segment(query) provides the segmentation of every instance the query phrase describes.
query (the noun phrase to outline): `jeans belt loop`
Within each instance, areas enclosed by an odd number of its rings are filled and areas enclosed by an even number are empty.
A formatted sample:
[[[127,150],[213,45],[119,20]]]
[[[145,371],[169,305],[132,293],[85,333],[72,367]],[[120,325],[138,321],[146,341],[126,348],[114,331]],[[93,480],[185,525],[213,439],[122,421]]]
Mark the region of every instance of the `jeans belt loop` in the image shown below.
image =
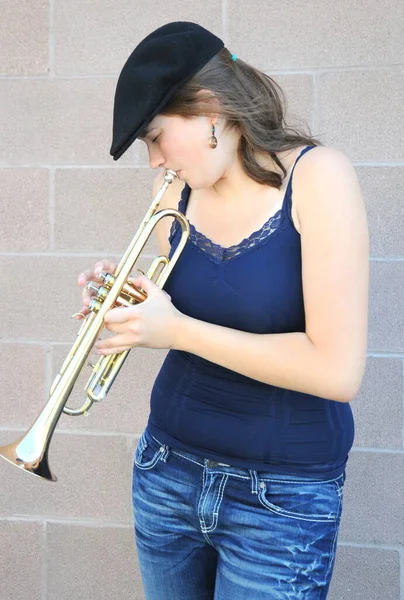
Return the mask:
[[[251,493],[254,494],[258,494],[258,480],[257,471],[255,470],[250,470],[251,482]]]

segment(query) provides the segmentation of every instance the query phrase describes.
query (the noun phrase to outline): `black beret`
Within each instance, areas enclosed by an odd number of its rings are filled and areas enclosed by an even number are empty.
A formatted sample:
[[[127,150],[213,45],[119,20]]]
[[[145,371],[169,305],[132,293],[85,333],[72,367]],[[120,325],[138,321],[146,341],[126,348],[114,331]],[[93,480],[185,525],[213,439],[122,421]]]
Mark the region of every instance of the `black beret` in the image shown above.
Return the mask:
[[[196,23],[179,21],[169,23],[155,30],[142,40],[129,57],[119,76],[115,93],[113,120],[113,137],[110,153],[115,160],[119,159],[153,118],[163,109],[181,86],[195,74],[224,47],[223,41],[212,33]]]

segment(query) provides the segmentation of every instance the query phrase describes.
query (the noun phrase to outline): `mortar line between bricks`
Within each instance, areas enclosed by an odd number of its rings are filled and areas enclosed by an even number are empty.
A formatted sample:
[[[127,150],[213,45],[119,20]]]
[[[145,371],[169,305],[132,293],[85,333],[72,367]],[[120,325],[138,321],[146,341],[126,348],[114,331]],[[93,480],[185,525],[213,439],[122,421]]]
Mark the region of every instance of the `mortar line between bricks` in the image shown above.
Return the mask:
[[[64,429],[62,428],[55,431],[59,434],[70,435],[95,436],[135,438],[139,437],[142,433],[132,432],[95,430],[85,429],[87,430],[80,429],[76,430],[72,429]],[[380,448],[364,447],[357,447],[353,446],[351,452],[363,453],[384,454],[404,455],[404,450],[398,449],[397,450]],[[21,427],[9,426],[0,426],[0,432],[17,432],[15,433],[25,432],[26,430]]]
[[[404,549],[402,546],[385,544],[369,543],[363,542],[365,543],[338,541],[338,546],[345,547],[362,548],[382,550],[389,551],[395,551],[401,553]]]
[[[102,254],[115,255],[119,257],[123,255],[123,250],[119,251],[115,250],[101,250],[103,251],[88,252],[79,252],[75,253],[63,251],[35,252],[0,252],[0,257],[2,256],[11,257],[9,256],[18,257],[38,257],[77,258],[81,258],[86,257],[90,258],[94,257],[99,258],[101,252]],[[142,257],[151,259],[155,257],[155,253],[145,252]]]
[[[0,339],[0,344],[10,344],[33,345],[46,346],[50,345],[57,346],[67,347],[71,344],[71,340],[62,341],[58,340],[35,339],[25,338],[8,338],[4,337]],[[367,352],[367,357],[372,358],[396,359],[403,360],[404,358],[404,353],[379,352],[375,351]],[[100,257],[97,253],[96,257]]]
[[[40,515],[15,515],[10,517],[8,516],[4,517],[0,516],[0,522],[22,522],[45,523],[46,526],[50,524],[75,525],[103,528],[117,528],[128,529],[132,528],[132,524],[129,522],[119,522],[102,520],[77,518],[51,517]]]
[[[49,195],[48,214],[49,222],[48,226],[49,230],[49,244],[48,249],[51,251],[55,251],[55,168],[50,166],[49,171]]]
[[[388,454],[404,455],[404,450],[400,449],[387,449],[383,448],[363,447],[353,446],[351,452],[365,453]]]
[[[402,422],[402,440],[403,450],[404,448],[404,361],[403,359],[402,366],[402,407],[403,411]],[[404,596],[404,589],[402,593]],[[404,578],[404,573],[403,576]]]
[[[369,351],[367,354],[368,357],[385,358],[394,358],[403,359],[403,353],[393,353],[386,351],[385,352]]]
[[[146,169],[153,171],[147,164],[132,164],[124,165],[126,164],[119,165],[106,163],[104,164],[58,164],[37,162],[39,163],[28,163],[14,164],[0,163],[0,168],[8,169],[39,168],[70,169],[79,169],[83,170],[88,169],[113,169],[117,170],[124,169]]]
[[[55,78],[55,49],[54,26],[54,0],[49,0],[49,37],[48,41],[49,63],[49,75],[52,79]]]
[[[222,29],[222,37],[225,42],[225,46],[234,52],[231,47],[231,41],[229,35],[229,15],[228,0],[222,0],[221,7]]]
[[[131,440],[138,439],[142,434],[142,432],[135,432],[105,431],[100,429],[98,430],[69,429],[57,428],[54,434],[71,435],[97,437],[116,437],[123,438]],[[28,429],[25,427],[17,427],[13,426],[9,427],[4,427],[0,427],[0,432],[4,432],[25,433]]]
[[[316,133],[318,118],[319,94],[318,83],[318,79],[314,72],[312,75],[312,85],[313,95],[312,99],[313,103],[312,122],[312,130],[314,137],[316,137]]]
[[[269,75],[273,74],[276,75],[305,75],[315,73],[321,74],[353,72],[383,72],[389,69],[395,69],[399,70],[404,68],[403,62],[375,65],[349,65],[327,66],[306,65],[288,69],[277,69],[272,67],[260,66],[260,70]],[[98,80],[109,79],[118,79],[119,72],[114,73],[77,74],[55,74],[54,79],[59,80],[100,79]],[[48,75],[1,75],[0,80],[35,80],[48,79]],[[226,47],[231,44],[226,38]]]
[[[131,523],[127,523],[120,521],[113,521],[79,518],[57,517],[49,517],[41,515],[22,515],[4,516],[0,516],[0,521],[7,522],[16,522],[20,521],[50,524],[70,524],[86,526],[95,526],[103,528],[117,527],[118,528],[132,528]],[[342,547],[363,548],[399,552],[404,561],[404,547],[397,545],[382,544],[362,542],[346,542],[342,541],[338,541],[338,546]]]
[[[370,257],[370,261],[373,262],[384,262],[388,263],[395,262],[403,262],[404,258],[404,257]]]
[[[50,390],[52,382],[52,376],[53,354],[53,346],[49,343],[45,348],[45,350],[44,385],[43,397],[44,405],[48,402],[49,398]]]
[[[17,339],[9,338],[0,339],[0,344],[8,344],[12,343],[13,344],[30,345],[47,346],[51,344],[54,346],[66,347],[67,348],[72,345],[72,340],[61,341],[57,340],[41,340],[25,339],[21,338]],[[81,323],[78,320],[77,323]],[[161,351],[164,352],[164,350]]]
[[[45,520],[42,525],[42,554],[41,577],[41,600],[47,600],[47,587],[48,555],[47,532],[47,524]]]
[[[100,252],[120,256],[122,255],[123,251],[115,250],[89,251],[75,252],[60,250],[61,251],[55,250],[51,251],[34,251],[30,252],[26,251],[15,252],[9,251],[0,251],[0,257],[4,256],[8,257],[12,256],[31,257],[68,257],[74,258],[89,257],[99,257]],[[382,258],[376,257],[370,257],[370,262],[380,262],[391,263],[395,262],[399,263],[404,262],[404,257],[386,257]],[[154,258],[156,253],[149,252],[145,252],[143,256],[146,258]]]
[[[154,173],[154,169],[151,169],[149,165],[140,163],[122,164],[123,165],[104,163],[106,164],[58,164],[37,162],[39,163],[28,163],[14,164],[0,163],[0,169],[42,168],[67,169],[87,170],[85,169],[113,169],[117,170],[122,169],[144,169]],[[379,161],[371,160],[351,160],[352,165],[356,167],[404,167],[404,161],[402,160]]]

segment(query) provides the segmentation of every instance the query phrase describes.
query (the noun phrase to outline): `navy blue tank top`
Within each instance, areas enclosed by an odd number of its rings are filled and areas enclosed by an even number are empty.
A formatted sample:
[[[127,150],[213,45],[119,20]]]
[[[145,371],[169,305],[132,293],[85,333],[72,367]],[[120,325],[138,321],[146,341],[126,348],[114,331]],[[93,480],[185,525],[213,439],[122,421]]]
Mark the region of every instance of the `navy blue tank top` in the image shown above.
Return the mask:
[[[236,467],[324,479],[338,477],[344,470],[354,436],[354,423],[350,405],[316,396],[265,384],[187,352],[170,349],[155,380],[151,395],[151,410],[148,423],[149,432],[162,442],[172,447]],[[306,331],[302,285],[300,236],[293,224],[291,211],[293,170],[300,157],[315,146],[306,146],[293,166],[281,208],[261,228],[237,245],[225,248],[213,243],[190,223],[191,235],[164,288],[171,297],[174,305],[183,313],[200,320],[239,330],[262,334]],[[175,220],[170,231],[171,256],[180,238],[180,227]],[[185,215],[191,187],[185,184],[178,208]]]

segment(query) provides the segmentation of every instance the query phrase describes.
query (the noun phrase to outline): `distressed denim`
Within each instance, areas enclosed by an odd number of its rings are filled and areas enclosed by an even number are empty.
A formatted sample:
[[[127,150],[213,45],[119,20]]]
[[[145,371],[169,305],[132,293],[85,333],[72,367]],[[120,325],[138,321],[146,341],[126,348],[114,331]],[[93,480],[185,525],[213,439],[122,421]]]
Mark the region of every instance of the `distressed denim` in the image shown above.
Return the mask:
[[[160,443],[146,430],[140,438],[136,451],[133,472],[133,502],[136,543],[145,596],[149,600],[320,600],[326,599],[333,570],[338,532],[341,516],[345,472],[337,479],[322,481],[232,467],[177,450]]]

